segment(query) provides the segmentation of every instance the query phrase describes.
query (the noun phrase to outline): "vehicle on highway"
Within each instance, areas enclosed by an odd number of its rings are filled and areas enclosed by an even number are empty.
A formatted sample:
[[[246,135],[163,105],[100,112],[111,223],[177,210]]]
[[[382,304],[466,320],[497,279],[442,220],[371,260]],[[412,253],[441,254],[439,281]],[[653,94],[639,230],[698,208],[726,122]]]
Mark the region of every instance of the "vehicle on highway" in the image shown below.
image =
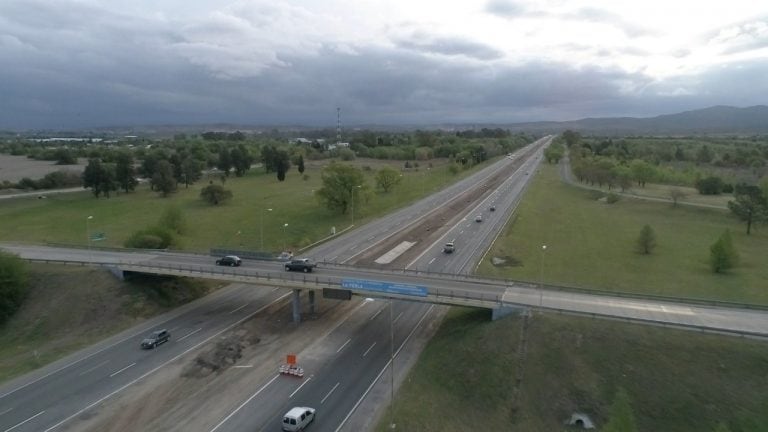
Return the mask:
[[[216,260],[216,265],[227,266],[240,266],[242,262],[242,260],[238,257],[234,255],[228,255]]]
[[[141,347],[144,349],[154,349],[156,346],[166,342],[170,339],[170,333],[166,330],[162,330],[154,331],[150,336],[144,339],[141,343]]]
[[[304,407],[294,407],[285,414],[283,418],[282,429],[284,431],[292,432],[304,430],[315,418],[316,411],[314,408]]]
[[[483,218],[481,214],[479,214],[475,217],[475,221],[478,222],[482,222],[483,220]]]
[[[493,206],[490,206],[489,210],[492,212],[496,210],[495,206],[491,205]]]
[[[455,251],[455,247],[454,242],[449,242],[445,244],[443,248],[443,252],[447,254],[453,253]]]
[[[285,271],[302,271],[306,273],[308,272],[312,272],[316,265],[308,258],[302,258],[298,259],[294,259],[289,262],[285,264]]]

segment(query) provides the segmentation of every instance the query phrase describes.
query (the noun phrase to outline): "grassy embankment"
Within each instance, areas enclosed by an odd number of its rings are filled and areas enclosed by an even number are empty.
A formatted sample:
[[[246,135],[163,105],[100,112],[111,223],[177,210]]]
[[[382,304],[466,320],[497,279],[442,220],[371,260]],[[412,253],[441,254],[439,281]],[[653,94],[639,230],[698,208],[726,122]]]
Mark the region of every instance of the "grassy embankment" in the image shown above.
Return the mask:
[[[485,430],[539,432],[568,430],[563,424],[575,412],[586,412],[600,426],[605,425],[616,390],[621,387],[628,392],[640,431],[689,432],[712,432],[720,421],[726,421],[733,432],[763,432],[768,430],[768,346],[765,342],[631,324],[547,314],[534,316],[529,327],[527,353],[517,400],[513,396],[519,365],[517,361],[521,321],[519,316],[491,322],[486,311],[453,308],[396,395],[394,419],[398,430],[429,432]],[[388,412],[375,430],[390,430]]]
[[[726,421],[734,432],[768,431],[768,346],[765,342],[613,322],[547,314],[534,316],[528,333],[529,341],[517,402],[513,396],[518,369],[518,348],[521,320],[518,316],[490,323],[487,312],[457,308],[452,310],[399,391],[394,407],[397,430],[441,431],[490,430],[549,431],[565,430],[563,423],[574,411],[588,412],[600,427],[605,422],[617,387],[628,391],[641,431],[690,432],[712,431],[719,421]],[[627,199],[611,205],[598,201],[595,193],[561,183],[553,166],[543,166],[520,206],[515,220],[506,228],[480,268],[480,274],[538,282],[542,274],[542,244],[547,244],[543,275],[545,282],[624,291],[720,299],[768,304],[766,256],[768,252],[768,236],[761,226],[752,236],[745,236],[744,226],[726,211]],[[714,275],[708,268],[709,247],[725,229],[730,229],[743,262],[727,275]],[[644,224],[653,226],[660,244],[650,257],[634,253],[633,244]],[[521,262],[517,267],[494,267],[488,262],[492,256],[505,256]],[[389,415],[385,415],[377,430],[388,430]]]
[[[321,165],[313,162],[307,165],[308,180],[304,181],[293,167],[284,182],[278,182],[274,174],[265,174],[259,168],[242,178],[230,177],[223,186],[233,192],[233,200],[219,206],[212,206],[199,199],[200,190],[210,181],[205,179],[187,189],[183,187],[166,199],[144,185],[133,193],[114,195],[108,199],[96,199],[87,192],[51,196],[45,199],[26,198],[4,201],[0,207],[0,241],[53,242],[86,245],[86,228],[92,233],[104,232],[107,240],[93,246],[121,246],[131,233],[155,224],[165,208],[175,204],[183,211],[189,228],[186,234],[180,237],[180,249],[203,251],[216,247],[260,249],[262,209],[272,208],[263,212],[264,249],[276,252],[286,248],[295,250],[329,235],[333,226],[339,231],[351,224],[351,214],[342,215],[320,207],[313,192],[321,187]],[[389,193],[373,192],[367,203],[355,203],[355,225],[361,225],[370,219],[400,207],[476,171],[481,165],[456,175],[449,174],[447,160],[434,160],[432,169],[427,170],[428,162],[423,162],[418,170],[404,171],[402,183]],[[360,166],[370,166],[371,170],[365,171],[368,184],[374,189],[374,172],[385,162],[399,168],[403,163],[371,160],[358,160],[350,163]],[[93,216],[87,228],[86,217]]]
[[[544,165],[541,169],[520,205],[516,217],[504,230],[479,269],[479,274],[538,282],[542,275],[545,283],[569,285],[615,291],[631,292],[768,304],[768,290],[765,282],[768,278],[768,231],[759,225],[749,237],[745,232],[745,226],[728,211],[622,198],[618,203],[608,204],[597,200],[597,193],[565,184],[560,181],[555,166]],[[730,230],[736,248],[740,254],[740,264],[727,274],[713,274],[709,267],[709,248],[725,230]],[[655,230],[658,245],[651,255],[640,255],[633,249],[641,228],[647,223]],[[495,267],[489,262],[492,256],[512,258],[519,266]],[[546,251],[542,254],[542,245],[547,245]]]

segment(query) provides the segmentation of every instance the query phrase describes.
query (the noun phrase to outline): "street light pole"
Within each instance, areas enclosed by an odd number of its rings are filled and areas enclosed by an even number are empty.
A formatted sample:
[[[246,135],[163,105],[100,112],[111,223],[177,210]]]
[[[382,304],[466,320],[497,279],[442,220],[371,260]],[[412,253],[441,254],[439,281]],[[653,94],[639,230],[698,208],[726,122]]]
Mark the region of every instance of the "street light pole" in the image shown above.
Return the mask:
[[[263,234],[264,211],[264,210],[263,206],[261,210],[260,231],[260,248],[262,252],[264,251]],[[265,209],[271,212],[272,208]]]
[[[287,242],[286,238],[287,236],[286,232],[287,232],[288,223],[284,223],[283,227],[284,231],[284,237],[283,235],[284,244],[283,251],[286,251],[287,249]]]
[[[86,231],[89,259],[89,261],[93,262],[92,256],[91,243],[90,226],[89,228],[90,222],[93,218],[93,217],[94,216],[90,215],[86,218]]]
[[[545,254],[547,246],[546,245],[542,245],[541,259],[540,280],[539,289],[540,293],[539,306],[540,309],[542,307],[543,299],[543,282],[544,262]]]
[[[390,297],[390,303],[389,307],[390,311],[390,353],[391,357],[390,361],[391,365],[391,392],[390,415],[390,428],[395,429],[396,425],[394,421],[394,383],[395,379],[394,360],[394,341],[393,318],[393,301]]]

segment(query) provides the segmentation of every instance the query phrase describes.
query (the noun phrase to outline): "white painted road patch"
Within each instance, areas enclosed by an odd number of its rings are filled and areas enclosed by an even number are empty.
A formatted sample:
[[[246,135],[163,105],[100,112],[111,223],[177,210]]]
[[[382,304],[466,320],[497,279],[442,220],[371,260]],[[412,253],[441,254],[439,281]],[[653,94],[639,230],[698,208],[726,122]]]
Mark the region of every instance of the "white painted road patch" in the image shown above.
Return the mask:
[[[415,242],[403,241],[397,246],[391,250],[375,260],[376,263],[381,264],[388,264],[390,263],[409,249],[417,243]]]

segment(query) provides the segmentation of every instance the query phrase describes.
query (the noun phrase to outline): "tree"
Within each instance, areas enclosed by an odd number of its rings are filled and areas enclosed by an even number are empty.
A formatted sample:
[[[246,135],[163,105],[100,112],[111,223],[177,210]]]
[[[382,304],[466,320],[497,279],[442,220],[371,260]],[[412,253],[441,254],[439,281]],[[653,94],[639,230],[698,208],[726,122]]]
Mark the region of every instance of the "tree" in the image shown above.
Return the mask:
[[[579,133],[569,130],[565,130],[562,135],[568,147],[571,147],[578,143],[581,137]]]
[[[279,181],[285,181],[285,176],[290,167],[290,158],[287,151],[281,149],[275,151],[273,155],[273,164]]]
[[[395,169],[387,165],[382,168],[376,173],[375,178],[376,183],[378,187],[382,189],[385,193],[389,192],[392,188],[401,182],[402,178],[399,172]]]
[[[361,203],[360,196],[365,188],[365,178],[363,172],[359,169],[349,165],[334,162],[322,170],[321,176],[323,185],[316,193],[318,200],[330,210],[339,211],[345,215],[352,202]]]
[[[639,236],[637,240],[637,249],[639,253],[644,254],[650,254],[657,245],[656,240],[655,232],[649,225],[645,225],[641,230]]]
[[[0,325],[6,322],[18,309],[22,304],[27,294],[28,289],[27,280],[27,268],[25,263],[17,256],[6,252],[0,251]]]
[[[232,198],[232,191],[225,189],[221,185],[211,184],[202,189],[200,195],[202,199],[209,203],[213,205],[217,205],[226,201]]]
[[[687,195],[684,191],[678,188],[673,188],[669,190],[669,195],[672,200],[673,200],[673,206],[677,205],[678,201],[686,197]]]
[[[735,266],[738,262],[739,256],[732,242],[729,231],[727,229],[721,236],[710,248],[710,263],[712,271],[716,273],[723,273]]]
[[[165,197],[176,190],[177,186],[177,182],[174,175],[172,164],[166,160],[162,160],[157,165],[156,171],[151,181],[154,188],[162,193],[163,197]]]
[[[77,160],[69,149],[60,148],[56,150],[54,155],[57,165],[72,165],[77,164]]]
[[[628,393],[621,387],[615,395],[613,403],[610,409],[610,416],[608,421],[602,429],[601,427],[601,432],[637,432],[638,430]]]
[[[634,159],[630,164],[630,168],[633,174],[633,175],[639,186],[645,187],[646,183],[653,178],[656,172],[655,168],[645,161],[638,159]]]
[[[724,185],[723,181],[718,177],[714,176],[710,176],[705,178],[697,180],[695,186],[701,195],[718,195],[723,191]]]
[[[178,234],[183,234],[187,227],[186,221],[183,213],[179,207],[175,205],[170,205],[163,213],[159,221],[159,226],[172,231]]]
[[[261,150],[261,159],[265,169],[265,172],[268,173],[272,172],[276,170],[275,163],[275,156],[277,149],[272,145],[264,145]]]
[[[235,171],[235,175],[239,177],[243,176],[250,168],[253,159],[248,150],[244,145],[240,144],[235,148],[232,149],[230,153],[230,158]]]
[[[299,155],[297,166],[297,169],[300,174],[303,174],[305,170],[304,160],[303,155]]]
[[[632,184],[632,173],[629,167],[625,165],[615,165],[612,169],[612,175],[615,181],[620,188],[622,192],[626,191]]]
[[[102,192],[108,199],[110,191],[117,190],[117,185],[115,179],[115,172],[114,165],[103,164],[99,158],[89,159],[89,163],[85,168],[82,176],[83,180],[83,186],[86,188],[91,188],[94,195],[97,199]]]
[[[125,192],[133,191],[138,184],[136,177],[136,171],[133,165],[134,161],[133,156],[128,152],[119,152],[116,157],[115,173],[116,181]]]
[[[217,164],[217,168],[223,172],[225,176],[228,176],[233,164],[230,153],[226,148],[222,148],[219,153]]]
[[[711,151],[708,147],[707,145],[704,145],[698,149],[696,156],[696,161],[699,163],[710,163],[713,157],[713,155]]]
[[[728,202],[728,208],[741,220],[747,223],[747,234],[751,234],[751,227],[754,222],[759,222],[768,220],[768,202],[759,187],[746,185],[737,185],[734,191],[734,200]]]
[[[197,159],[190,156],[184,159],[181,166],[182,178],[186,187],[193,183],[201,178],[202,174],[202,169],[203,167],[202,162]]]

